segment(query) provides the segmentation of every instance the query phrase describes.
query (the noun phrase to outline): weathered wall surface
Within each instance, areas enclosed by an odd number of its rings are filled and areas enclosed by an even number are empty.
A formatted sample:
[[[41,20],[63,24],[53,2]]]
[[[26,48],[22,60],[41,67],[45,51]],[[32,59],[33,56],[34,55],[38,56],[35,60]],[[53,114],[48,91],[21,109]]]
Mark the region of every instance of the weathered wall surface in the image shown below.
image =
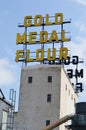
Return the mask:
[[[46,121],[50,119],[50,123],[60,118],[65,115],[74,111],[74,103],[69,96],[68,92],[70,88],[71,95],[72,93],[73,95],[73,99],[75,98],[76,100],[76,95],[74,94],[74,90],[69,80],[62,67],[61,66],[51,65],[35,65],[30,67],[30,66],[22,68],[21,75],[20,88],[19,107],[18,114],[18,118],[17,123],[24,128],[28,129],[29,130],[41,130],[45,125],[46,127]],[[49,93],[51,96],[51,101],[49,102],[47,101],[47,97]],[[48,76],[52,77],[52,82],[48,82]],[[32,77],[32,83],[29,83],[28,81],[29,77]],[[66,92],[66,84],[68,89]],[[65,129],[61,129],[59,130],[63,130]],[[57,127],[56,130],[58,129]]]

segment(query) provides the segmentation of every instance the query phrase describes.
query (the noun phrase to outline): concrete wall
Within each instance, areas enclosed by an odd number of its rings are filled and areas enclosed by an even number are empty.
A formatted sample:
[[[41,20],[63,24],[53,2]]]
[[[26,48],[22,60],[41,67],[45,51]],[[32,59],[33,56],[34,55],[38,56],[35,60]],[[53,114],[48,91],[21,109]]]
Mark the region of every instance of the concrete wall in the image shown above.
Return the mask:
[[[66,116],[64,115],[73,114],[75,113],[75,103],[77,102],[78,98],[77,94],[75,93],[74,88],[71,83],[69,78],[64,69],[61,69],[61,80],[60,95],[60,118]],[[68,122],[60,126],[60,130],[65,130],[65,127],[64,127]]]
[[[3,112],[4,111],[6,111],[8,114],[9,106],[11,106],[7,103],[5,103],[7,102],[1,99],[0,100],[0,125],[2,125],[2,123],[8,123],[6,122],[2,122]],[[5,118],[5,117],[4,116],[4,118]]]
[[[29,130],[41,130],[45,125],[46,127],[46,120],[50,120],[50,122],[52,122],[67,114],[71,112],[71,110],[72,108],[74,111],[74,102],[71,109],[69,104],[71,103],[69,103],[71,99],[69,99],[68,94],[65,90],[65,87],[66,83],[69,89],[70,87],[71,94],[74,94],[74,89],[73,89],[69,80],[64,71],[60,66],[52,65],[34,65],[36,66],[26,67],[22,68],[21,75],[20,87],[19,106],[17,123],[24,129],[25,128]],[[47,94],[51,94],[51,102],[47,102]],[[52,82],[49,83],[47,80],[48,76],[52,76]],[[32,76],[32,83],[28,83],[28,77],[31,76]],[[76,95],[72,95],[74,96],[75,99],[76,97]],[[57,130],[58,130],[58,128],[54,129]],[[61,129],[59,130],[63,130],[65,129]]]

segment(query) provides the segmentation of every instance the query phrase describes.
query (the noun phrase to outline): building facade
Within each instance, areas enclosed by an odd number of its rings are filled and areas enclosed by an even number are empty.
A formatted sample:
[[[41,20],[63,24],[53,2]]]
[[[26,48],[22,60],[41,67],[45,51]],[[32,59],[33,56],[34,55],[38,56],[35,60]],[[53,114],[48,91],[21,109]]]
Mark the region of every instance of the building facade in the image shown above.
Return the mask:
[[[1,96],[0,99],[0,130],[7,130],[7,129],[8,124],[6,123],[10,123],[8,121],[8,114],[11,107],[12,109],[12,106],[7,100],[2,98]]]
[[[76,103],[78,98],[76,92],[75,94],[74,89],[71,83],[69,78],[66,73],[63,67],[62,66],[54,65],[49,65],[42,64],[38,65],[35,65],[31,66],[23,67],[21,71],[20,92],[19,97],[19,106],[18,113],[16,121],[16,124],[18,124],[18,128],[30,130],[42,130],[42,128],[59,119],[64,116],[69,114],[74,113],[75,109],[75,103]],[[65,130],[65,124],[63,124],[59,127],[54,129],[57,130]]]

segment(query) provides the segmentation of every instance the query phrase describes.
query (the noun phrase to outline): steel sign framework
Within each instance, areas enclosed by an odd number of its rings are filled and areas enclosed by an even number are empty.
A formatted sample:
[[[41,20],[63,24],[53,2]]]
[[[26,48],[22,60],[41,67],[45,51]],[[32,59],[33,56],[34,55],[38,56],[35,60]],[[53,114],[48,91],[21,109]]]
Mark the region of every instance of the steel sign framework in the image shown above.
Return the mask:
[[[19,24],[18,27],[24,31],[22,34],[18,33],[17,32],[16,39],[16,45],[22,45],[23,50],[17,50],[16,53],[16,59],[15,57],[16,62],[21,62],[26,66],[30,63],[34,62],[38,62],[42,64],[50,64],[61,65],[66,66],[71,64],[76,67],[74,68],[76,69],[67,69],[67,73],[70,79],[71,78],[75,78],[75,84],[73,83],[75,90],[76,93],[84,91],[83,90],[83,86],[82,82],[78,82],[79,77],[80,78],[83,78],[83,68],[79,69],[78,65],[81,63],[83,63],[83,60],[78,57],[80,56],[75,55],[71,56],[70,52],[68,49],[64,44],[70,41],[71,39],[69,35],[70,32],[67,29],[69,23],[71,23],[71,20],[65,20],[62,13],[55,13],[55,15],[53,16],[49,16],[49,14],[46,14],[44,18],[42,15],[35,15],[34,18],[31,16],[25,16],[24,19],[23,24]]]

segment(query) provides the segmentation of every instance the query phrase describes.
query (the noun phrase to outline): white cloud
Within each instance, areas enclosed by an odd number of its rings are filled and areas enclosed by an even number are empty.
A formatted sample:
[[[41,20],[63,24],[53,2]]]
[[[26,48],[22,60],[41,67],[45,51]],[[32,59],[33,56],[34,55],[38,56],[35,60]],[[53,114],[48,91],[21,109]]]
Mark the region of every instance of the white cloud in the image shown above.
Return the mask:
[[[86,38],[77,36],[76,39],[76,41],[74,42],[72,42],[69,44],[68,45],[70,49],[68,50],[71,50],[72,54],[75,54],[80,56],[78,57],[85,58],[86,50]]]
[[[80,22],[76,22],[75,25],[80,31],[81,32],[86,33],[86,24]]]
[[[80,27],[80,31],[85,32],[86,32],[86,24],[81,24]]]
[[[15,78],[15,74],[14,71],[15,73],[15,68],[13,64],[8,61],[8,59],[4,58],[2,59],[0,59],[0,85],[9,85],[15,81],[16,80]]]
[[[84,5],[86,5],[86,0],[76,0],[77,3]]]

